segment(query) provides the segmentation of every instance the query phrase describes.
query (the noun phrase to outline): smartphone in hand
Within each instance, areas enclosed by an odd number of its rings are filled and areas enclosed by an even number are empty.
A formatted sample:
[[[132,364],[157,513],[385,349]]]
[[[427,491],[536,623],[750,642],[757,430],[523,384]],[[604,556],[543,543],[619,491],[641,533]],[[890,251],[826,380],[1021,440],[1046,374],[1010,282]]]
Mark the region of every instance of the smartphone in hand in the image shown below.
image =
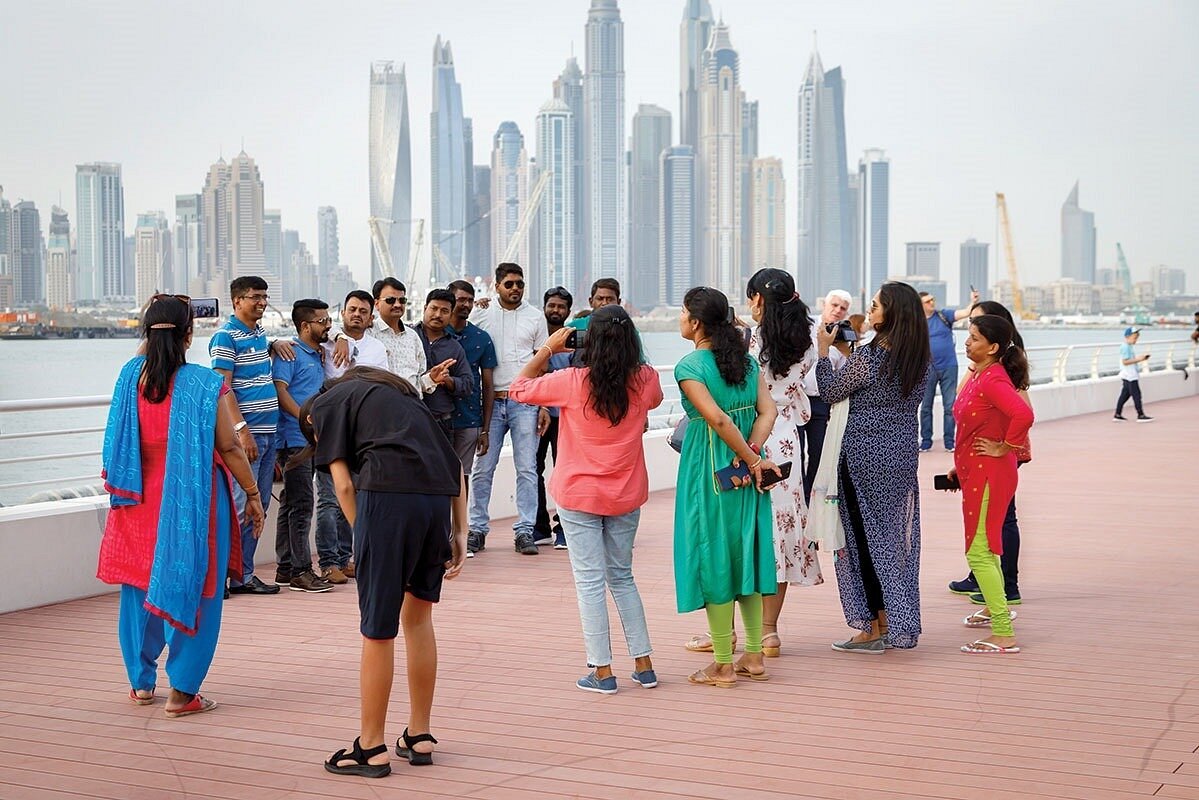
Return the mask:
[[[765,490],[790,477],[792,469],[792,462],[788,461],[777,465],[781,474],[776,474],[773,472],[764,472],[760,487]]]
[[[956,474],[952,478],[947,474],[939,474],[934,476],[934,489],[941,491],[949,491],[960,490],[961,486]]]

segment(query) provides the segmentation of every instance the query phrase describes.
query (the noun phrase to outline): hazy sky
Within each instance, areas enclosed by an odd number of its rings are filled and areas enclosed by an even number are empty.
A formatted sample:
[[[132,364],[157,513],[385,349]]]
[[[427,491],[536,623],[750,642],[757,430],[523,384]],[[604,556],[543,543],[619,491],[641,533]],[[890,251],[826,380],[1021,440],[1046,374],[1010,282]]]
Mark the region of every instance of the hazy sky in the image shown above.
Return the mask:
[[[1188,269],[1189,290],[1199,291],[1199,227],[1195,222],[1199,176],[1199,2],[1128,2],[797,2],[793,0],[740,0],[712,7],[729,24],[747,98],[760,100],[760,153],[783,158],[788,192],[788,260],[794,263],[797,93],[816,32],[825,69],[840,65],[846,78],[847,149],[853,168],[864,147],[884,147],[892,161],[890,272],[903,273],[905,240],[942,241],[942,275],[957,298],[958,245],[965,237],[995,242],[994,191],[1006,191],[1023,280],[1032,284],[1056,278],[1060,265],[1059,209],[1075,180],[1081,180],[1081,205],[1097,215],[1099,267],[1115,265],[1115,242],[1122,242],[1137,280],[1159,263]],[[261,168],[268,208],[282,208],[284,227],[296,228],[316,253],[316,208],[331,204],[339,210],[342,258],[362,282],[368,274],[367,125],[369,63],[380,58],[407,63],[413,159],[414,216],[427,216],[432,46],[438,33],[451,41],[467,114],[474,119],[476,164],[488,161],[491,137],[501,120],[516,120],[534,154],[533,120],[573,47],[580,63],[588,0],[463,0],[309,3],[256,0],[6,3],[0,46],[0,180],[9,200],[33,199],[44,212],[60,198],[74,222],[74,166],[91,160],[123,163],[127,226],[140,211],[163,209],[173,218],[174,194],[200,191],[208,166],[222,151],[227,159],[244,146]],[[626,111],[630,119],[640,102],[671,109],[677,141],[679,25],[683,0],[621,0],[625,28]]]

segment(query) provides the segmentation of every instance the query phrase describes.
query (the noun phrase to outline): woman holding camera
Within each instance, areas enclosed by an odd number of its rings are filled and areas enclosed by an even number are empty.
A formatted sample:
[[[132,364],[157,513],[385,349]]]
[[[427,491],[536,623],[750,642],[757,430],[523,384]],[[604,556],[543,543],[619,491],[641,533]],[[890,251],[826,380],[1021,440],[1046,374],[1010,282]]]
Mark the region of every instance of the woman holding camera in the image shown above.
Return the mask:
[[[686,293],[679,322],[680,334],[696,348],[677,363],[674,373],[689,420],[682,448],[676,491],[674,563],[677,605],[680,613],[705,608],[715,661],[688,677],[691,683],[727,688],[734,687],[739,675],[753,680],[767,680],[762,653],[762,596],[777,592],[770,497],[755,490],[765,474],[779,472],[773,461],[757,453],[749,444],[766,442],[778,412],[756,362],[748,357],[745,339],[733,324],[732,310],[725,295],[710,287],[694,287]],[[732,658],[734,601],[740,607],[746,638],[744,657],[735,665]],[[748,476],[722,489],[715,472],[729,466],[748,466]]]
[[[641,508],[648,499],[648,479],[642,442],[648,413],[664,399],[657,371],[641,361],[640,344],[633,322],[623,308],[614,304],[595,309],[589,318],[586,348],[580,351],[580,367],[542,374],[553,355],[568,352],[567,341],[575,331],[568,327],[557,331],[534,355],[510,387],[510,397],[518,402],[559,408],[558,455],[549,488],[557,502],[575,582],[588,665],[594,670],[575,683],[581,690],[613,695],[618,687],[613,671],[606,592],[611,592],[621,620],[629,655],[635,662],[632,680],[647,689],[658,685],[650,657],[652,651],[643,606],[632,572],[632,554]]]
[[[836,336],[835,326],[823,325],[817,328],[818,361],[816,371],[822,399],[831,405],[846,399],[850,402],[840,460],[838,479],[841,517],[847,545],[835,564],[846,622],[860,633],[831,647],[841,652],[883,654],[888,646],[902,649],[915,647],[921,632],[919,588],[920,524],[919,510],[917,416],[929,370],[930,352],[927,325],[919,295],[905,283],[885,282],[871,302],[869,318],[876,335],[870,343],[858,348],[839,371],[834,369],[828,355]]]
[[[1028,365],[1022,348],[1017,345],[1015,327],[998,315],[973,316],[964,348],[973,367],[954,404],[953,412],[958,426],[960,446],[956,452],[950,478],[956,477],[961,486],[967,561],[986,602],[986,609],[964,619],[966,627],[991,627],[992,635],[961,647],[962,652],[973,654],[1019,653],[1012,624],[1015,614],[1009,610],[999,556],[1003,553],[1003,520],[1017,488],[1017,455],[1027,449],[1029,430],[1035,417],[1016,387],[1027,385]]]

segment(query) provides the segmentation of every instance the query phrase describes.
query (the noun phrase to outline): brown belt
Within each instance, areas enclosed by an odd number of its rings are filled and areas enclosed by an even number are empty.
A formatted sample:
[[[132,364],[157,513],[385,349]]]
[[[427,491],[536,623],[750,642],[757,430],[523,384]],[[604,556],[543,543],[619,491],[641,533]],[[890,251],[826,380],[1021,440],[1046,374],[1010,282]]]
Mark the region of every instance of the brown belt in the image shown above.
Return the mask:
[[[508,399],[509,393],[508,391],[495,391],[494,394],[494,399],[499,400],[504,400]]]

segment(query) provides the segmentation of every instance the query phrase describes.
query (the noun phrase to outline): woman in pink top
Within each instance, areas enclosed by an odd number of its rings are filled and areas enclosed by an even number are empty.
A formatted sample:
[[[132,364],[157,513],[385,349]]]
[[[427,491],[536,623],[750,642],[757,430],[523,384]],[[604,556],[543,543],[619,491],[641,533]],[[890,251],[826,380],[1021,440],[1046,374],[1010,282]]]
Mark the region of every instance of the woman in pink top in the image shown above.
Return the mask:
[[[619,305],[608,305],[591,313],[585,349],[580,351],[581,368],[561,370],[542,375],[551,355],[568,351],[565,340],[575,331],[565,327],[549,338],[510,386],[510,398],[520,403],[559,407],[558,457],[549,485],[565,532],[576,588],[588,663],[595,670],[576,682],[579,689],[606,694],[616,694],[618,684],[610,666],[612,659],[605,588],[610,591],[617,606],[630,656],[636,660],[632,679],[646,689],[658,683],[650,660],[651,648],[643,606],[632,573],[632,551],[642,505],[648,500],[648,479],[642,443],[648,412],[662,403],[663,395],[657,371],[642,362],[640,342],[631,319]]]

